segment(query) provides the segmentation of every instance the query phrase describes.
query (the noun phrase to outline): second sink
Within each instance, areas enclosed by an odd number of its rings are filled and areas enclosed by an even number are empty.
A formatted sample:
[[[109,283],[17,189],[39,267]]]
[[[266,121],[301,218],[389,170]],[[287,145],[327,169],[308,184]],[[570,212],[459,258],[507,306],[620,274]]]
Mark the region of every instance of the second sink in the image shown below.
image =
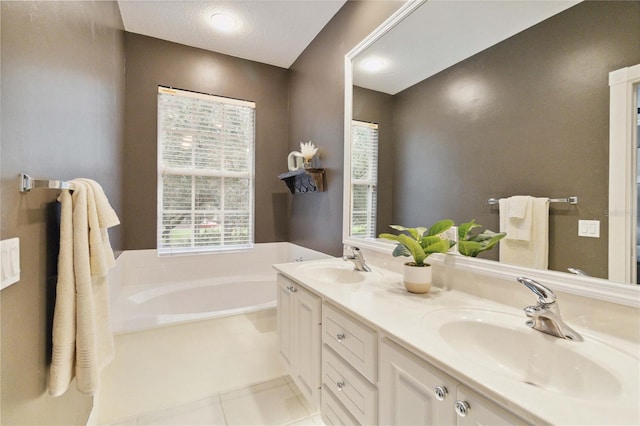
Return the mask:
[[[431,327],[435,326],[442,343],[455,351],[456,355],[466,358],[469,362],[531,386],[583,399],[604,399],[618,396],[624,391],[638,392],[637,384],[624,379],[638,374],[638,360],[608,345],[592,339],[587,339],[583,342],[575,342],[557,338],[529,328],[524,324],[525,317],[502,312],[480,309],[457,308],[441,310],[426,316],[423,322]]]

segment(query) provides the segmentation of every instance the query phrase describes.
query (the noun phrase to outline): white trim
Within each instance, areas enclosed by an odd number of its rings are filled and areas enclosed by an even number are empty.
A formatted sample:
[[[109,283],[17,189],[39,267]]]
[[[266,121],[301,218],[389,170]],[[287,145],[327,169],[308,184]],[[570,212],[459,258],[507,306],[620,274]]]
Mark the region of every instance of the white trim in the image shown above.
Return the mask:
[[[623,68],[609,73],[610,99],[610,136],[609,159],[609,234],[608,279],[618,282],[636,283],[636,230],[637,222],[636,194],[637,128],[637,99],[635,95],[635,86],[640,84],[640,65]]]
[[[162,86],[158,86],[158,93],[173,95],[178,95],[182,97],[186,97],[194,99],[213,101],[219,102],[227,104],[247,107],[255,109],[256,107],[255,102],[242,100],[231,98],[223,97],[207,94],[202,93],[170,88]]]
[[[396,245],[397,244],[388,240],[377,238],[376,239],[349,237],[345,238],[343,242],[346,245],[350,246],[354,246],[362,249],[366,249],[386,254],[391,255]]]
[[[374,123],[357,120],[352,120],[352,124],[358,125],[363,127],[367,127],[372,129],[376,129],[377,130],[379,126],[378,125],[377,123]]]
[[[415,0],[409,1],[403,5],[391,16],[349,52],[345,55],[344,62],[344,70],[345,90],[344,94],[345,104],[344,112],[345,116],[344,127],[344,159],[343,200],[343,243],[347,245],[355,245],[363,247],[370,242],[363,244],[361,240],[350,236],[351,225],[350,221],[351,215],[351,134],[353,99],[353,73],[352,60],[398,24],[407,16],[428,0]],[[371,243],[375,247],[377,244]]]
[[[527,268],[501,263],[491,260],[474,258],[461,255],[457,253],[448,253],[446,254],[431,254],[428,259],[430,264],[442,265],[460,270],[464,270],[502,280],[515,281],[516,277],[523,275],[543,283],[556,291],[609,302],[640,309],[640,286],[613,282],[604,279],[582,276],[576,276],[557,271]],[[370,250],[391,256],[396,243],[382,239],[362,239],[350,238],[344,243],[366,250]]]
[[[487,276],[514,281],[517,276],[523,275],[546,284],[555,291],[568,293],[636,308],[640,308],[640,291],[639,286],[613,282],[598,278],[571,275],[563,272],[525,268],[484,259],[471,258],[457,254],[434,254],[429,257],[429,263],[451,266],[459,270],[467,270]]]
[[[178,168],[174,167],[161,167],[161,176],[168,175],[183,175],[194,176],[217,177],[243,178],[245,179],[253,177],[251,172],[237,172],[221,170],[205,169]]]

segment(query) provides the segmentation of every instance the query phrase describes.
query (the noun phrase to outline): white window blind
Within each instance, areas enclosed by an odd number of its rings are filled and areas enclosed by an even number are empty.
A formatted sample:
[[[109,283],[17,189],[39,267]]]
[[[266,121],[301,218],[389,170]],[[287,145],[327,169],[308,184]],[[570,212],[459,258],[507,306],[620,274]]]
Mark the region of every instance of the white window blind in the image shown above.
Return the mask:
[[[255,103],[168,88],[158,87],[158,215],[157,248],[159,254],[167,254],[244,248],[253,246],[254,236],[254,159],[255,137]]]
[[[378,125],[354,120],[352,124],[351,168],[352,172],[351,181],[352,185],[351,210],[351,235],[360,237],[375,238],[376,234],[377,183],[378,161]]]

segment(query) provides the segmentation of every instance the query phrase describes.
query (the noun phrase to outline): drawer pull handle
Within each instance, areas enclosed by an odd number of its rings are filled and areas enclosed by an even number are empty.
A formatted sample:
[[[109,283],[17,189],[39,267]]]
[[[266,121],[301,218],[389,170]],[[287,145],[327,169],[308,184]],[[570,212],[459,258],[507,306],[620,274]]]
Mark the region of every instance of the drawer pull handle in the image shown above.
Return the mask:
[[[292,293],[296,293],[297,292],[297,288],[293,286],[292,285],[290,290]]]
[[[336,335],[336,339],[340,344],[346,337],[346,335],[344,333],[340,333]]]
[[[442,401],[445,399],[448,394],[448,389],[444,386],[438,386],[434,388],[434,393],[437,400]]]
[[[336,385],[338,389],[338,391],[342,391],[342,390],[345,386],[346,385],[344,381],[339,381],[341,382],[337,382]]]
[[[467,401],[466,401],[459,400],[455,402],[455,411],[459,417],[464,417],[469,413],[470,407],[470,406]]]

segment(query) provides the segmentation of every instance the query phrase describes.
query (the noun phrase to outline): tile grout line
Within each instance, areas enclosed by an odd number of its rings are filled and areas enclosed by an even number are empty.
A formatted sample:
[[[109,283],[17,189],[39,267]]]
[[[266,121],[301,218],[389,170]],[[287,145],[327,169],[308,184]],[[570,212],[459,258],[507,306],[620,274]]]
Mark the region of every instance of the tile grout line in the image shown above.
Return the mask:
[[[224,424],[225,426],[229,426],[227,418],[227,414],[226,414],[224,405],[221,397],[221,393],[219,392],[217,395],[221,410],[223,416]]]
[[[262,382],[258,382],[247,386],[223,392],[219,392],[212,394],[206,398],[202,398],[182,404],[157,410],[136,413],[136,415],[128,418],[135,421],[135,425],[139,426],[141,419],[145,416],[195,403],[196,402],[215,398],[219,403],[223,418],[224,426],[234,426],[229,424],[228,417],[225,407],[225,404],[222,398],[223,394],[230,394],[246,390],[258,386],[282,380],[282,384],[273,384],[268,388],[263,390],[268,390],[284,385],[291,392],[305,412],[305,416],[287,423],[289,425],[306,419],[310,419],[318,413],[312,413],[308,407],[306,402],[292,380],[288,380],[286,375],[280,377]],[[115,426],[127,419],[120,419],[116,423],[112,423],[104,426]]]
[[[304,409],[308,415],[305,417],[290,423],[296,423],[294,422],[303,420],[307,418],[311,418],[316,413],[311,413],[309,408],[307,406],[309,403],[300,396],[302,396],[299,390],[292,380],[288,381],[285,379],[287,385],[293,393],[293,394]]]

